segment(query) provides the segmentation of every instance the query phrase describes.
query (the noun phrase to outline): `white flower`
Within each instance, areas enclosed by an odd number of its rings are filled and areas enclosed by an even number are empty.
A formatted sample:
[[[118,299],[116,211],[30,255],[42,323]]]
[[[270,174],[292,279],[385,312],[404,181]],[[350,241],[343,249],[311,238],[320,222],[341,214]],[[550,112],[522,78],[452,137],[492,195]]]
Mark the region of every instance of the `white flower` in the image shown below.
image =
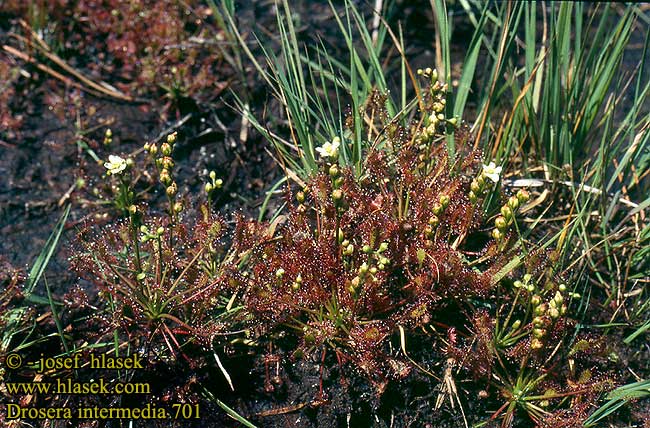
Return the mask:
[[[483,167],[483,175],[488,178],[495,183],[499,182],[499,177],[502,170],[501,166],[497,167],[494,162],[490,162],[489,165],[487,165],[483,164],[482,169]]]
[[[108,169],[107,174],[109,175],[118,175],[122,173],[127,167],[127,161],[119,156],[113,155],[109,155],[109,160],[103,164]]]
[[[322,147],[317,147],[316,150],[322,158],[336,158],[338,155],[338,151],[341,141],[339,137],[334,137],[332,142],[327,142],[322,145]]]

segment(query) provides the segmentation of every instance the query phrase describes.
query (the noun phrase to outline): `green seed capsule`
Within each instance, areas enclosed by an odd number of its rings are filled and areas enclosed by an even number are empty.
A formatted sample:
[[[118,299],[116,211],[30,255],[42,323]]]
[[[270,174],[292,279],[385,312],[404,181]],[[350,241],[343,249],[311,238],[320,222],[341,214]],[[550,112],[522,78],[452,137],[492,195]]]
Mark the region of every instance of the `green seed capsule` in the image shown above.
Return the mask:
[[[450,197],[447,195],[444,194],[439,197],[439,201],[444,210],[445,209],[449,206],[450,202]]]
[[[507,223],[504,217],[500,216],[495,219],[495,227],[501,231],[504,231],[506,228],[507,227]]]
[[[171,154],[172,150],[172,149],[171,145],[167,143],[163,143],[160,148],[161,152],[164,156],[168,156]]]
[[[530,199],[530,196],[529,192],[523,189],[522,189],[517,192],[516,196],[520,204],[524,204],[525,203]]]
[[[509,206],[505,205],[501,208],[501,213],[504,218],[507,220],[505,221],[509,221],[512,219],[513,213],[512,209]]]
[[[497,241],[499,241],[503,239],[503,233],[497,229],[493,229],[491,234],[493,238]]]
[[[518,209],[519,205],[519,201],[516,196],[511,196],[508,201],[508,206],[514,211],[516,211]]]

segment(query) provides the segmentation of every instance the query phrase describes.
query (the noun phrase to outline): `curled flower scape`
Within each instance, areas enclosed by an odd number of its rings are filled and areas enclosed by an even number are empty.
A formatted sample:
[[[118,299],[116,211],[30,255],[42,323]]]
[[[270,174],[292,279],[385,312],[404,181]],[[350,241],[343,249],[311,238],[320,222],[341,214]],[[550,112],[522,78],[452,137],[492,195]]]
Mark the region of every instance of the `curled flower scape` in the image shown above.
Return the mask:
[[[322,145],[322,147],[317,147],[316,150],[319,154],[321,158],[336,158],[338,155],[338,150],[340,146],[341,141],[339,137],[334,137],[332,142],[327,142]]]
[[[103,164],[107,170],[107,175],[118,175],[125,171],[127,164],[126,160],[119,156],[113,155],[109,155],[109,160]]]
[[[497,167],[494,162],[491,162],[487,165],[483,164],[482,169],[483,167],[483,175],[488,178],[496,184],[499,180],[500,174],[502,170],[501,166]]]

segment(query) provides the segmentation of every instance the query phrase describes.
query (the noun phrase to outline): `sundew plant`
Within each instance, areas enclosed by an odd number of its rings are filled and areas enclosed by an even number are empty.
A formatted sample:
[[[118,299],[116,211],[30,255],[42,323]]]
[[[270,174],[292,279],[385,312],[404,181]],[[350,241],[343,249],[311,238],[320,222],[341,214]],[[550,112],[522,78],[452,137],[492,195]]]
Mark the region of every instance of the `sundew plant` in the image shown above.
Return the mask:
[[[111,36],[106,53],[125,68],[115,83],[96,83],[66,63],[66,43],[53,50],[57,15],[44,5],[30,5],[33,23],[17,23],[30,37],[12,34],[10,40],[36,49],[27,56],[8,43],[2,50],[35,66],[7,79],[11,92],[37,69],[79,90],[133,104],[161,120],[153,136],[126,134],[112,120],[85,127],[81,96],[76,96],[75,136],[79,175],[57,204],[66,208],[28,274],[0,259],[0,363],[10,354],[71,356],[76,353],[142,357],[146,368],[108,374],[107,382],[149,381],[154,390],[141,396],[79,397],[12,394],[0,383],[0,397],[22,406],[59,404],[123,406],[193,404],[208,419],[186,422],[211,426],[333,426],[594,427],[647,425],[650,369],[648,362],[650,249],[650,114],[647,57],[650,46],[650,15],[644,5],[430,0],[427,4],[388,1],[312,3],[315,18],[302,16],[302,5],[284,0],[247,5],[213,0],[202,2],[166,2],[173,14],[142,1],[130,7],[110,1],[110,11],[94,2],[76,1],[74,11],[98,11],[81,26],[86,47],[93,28]],[[38,374],[0,367],[0,382],[43,382],[96,379],[86,367]],[[44,272],[60,243],[77,284],[51,289]],[[134,18],[134,27],[155,38],[149,43],[131,41],[135,34],[119,17]],[[418,47],[414,21],[429,35],[426,48]],[[224,65],[231,74],[218,85],[210,76]],[[22,121],[2,112],[0,119],[16,128]],[[158,104],[137,98],[155,93]],[[25,9],[13,1],[7,13]]]

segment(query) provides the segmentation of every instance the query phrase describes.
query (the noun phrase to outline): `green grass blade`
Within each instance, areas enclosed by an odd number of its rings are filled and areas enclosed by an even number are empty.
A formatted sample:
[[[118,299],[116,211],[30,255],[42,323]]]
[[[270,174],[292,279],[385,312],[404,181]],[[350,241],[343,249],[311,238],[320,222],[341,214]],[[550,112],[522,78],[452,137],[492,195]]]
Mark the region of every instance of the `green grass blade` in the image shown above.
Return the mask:
[[[63,213],[46,242],[41,252],[35,261],[31,269],[25,285],[24,293],[28,301],[35,287],[43,274],[58,244],[71,208],[69,203],[65,208]]]

